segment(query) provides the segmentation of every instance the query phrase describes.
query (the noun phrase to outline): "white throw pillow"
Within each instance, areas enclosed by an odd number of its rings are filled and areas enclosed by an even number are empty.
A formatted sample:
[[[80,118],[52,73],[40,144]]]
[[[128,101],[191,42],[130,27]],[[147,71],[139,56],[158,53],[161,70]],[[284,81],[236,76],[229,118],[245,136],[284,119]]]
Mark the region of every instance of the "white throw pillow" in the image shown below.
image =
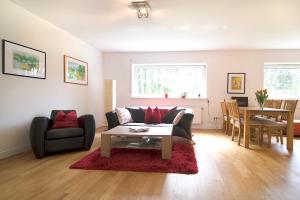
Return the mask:
[[[173,121],[173,125],[175,125],[179,124],[180,121],[185,112],[184,110],[183,110],[179,112],[176,116]]]
[[[132,120],[130,112],[125,108],[116,108],[116,113],[120,124],[124,124],[129,122],[133,122],[133,120]]]

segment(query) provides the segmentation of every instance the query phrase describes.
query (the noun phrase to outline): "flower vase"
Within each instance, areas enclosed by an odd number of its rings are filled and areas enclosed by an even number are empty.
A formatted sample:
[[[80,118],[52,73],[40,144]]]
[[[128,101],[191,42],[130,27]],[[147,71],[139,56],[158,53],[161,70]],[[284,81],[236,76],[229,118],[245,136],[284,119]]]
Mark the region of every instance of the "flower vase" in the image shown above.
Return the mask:
[[[258,102],[258,104],[261,111],[262,109],[263,111],[264,107],[265,102]]]

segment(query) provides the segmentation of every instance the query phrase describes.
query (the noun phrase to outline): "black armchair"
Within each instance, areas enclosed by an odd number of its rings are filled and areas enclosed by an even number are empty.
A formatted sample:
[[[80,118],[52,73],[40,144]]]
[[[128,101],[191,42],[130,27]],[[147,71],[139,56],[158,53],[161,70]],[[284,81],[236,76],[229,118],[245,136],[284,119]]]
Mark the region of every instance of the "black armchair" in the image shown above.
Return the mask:
[[[84,115],[79,117],[78,120],[79,128],[71,128],[49,129],[53,126],[53,121],[58,111],[62,111],[66,113],[70,112],[75,110],[52,110],[50,119],[47,117],[35,117],[31,123],[30,134],[31,145],[34,153],[37,158],[43,158],[47,153],[51,153],[60,151],[80,149],[89,150],[93,142],[95,134],[95,121],[93,115]]]

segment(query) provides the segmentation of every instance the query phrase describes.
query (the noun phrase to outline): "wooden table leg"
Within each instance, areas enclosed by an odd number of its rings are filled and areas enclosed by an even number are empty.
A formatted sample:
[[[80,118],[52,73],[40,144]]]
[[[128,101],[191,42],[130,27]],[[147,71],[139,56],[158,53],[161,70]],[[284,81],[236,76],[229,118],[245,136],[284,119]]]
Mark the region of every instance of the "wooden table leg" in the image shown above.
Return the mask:
[[[162,150],[161,148],[162,154],[162,159],[166,159],[170,160],[172,156],[172,139],[171,137],[173,136],[163,136],[162,139],[162,148],[161,146]]]
[[[108,134],[103,134],[102,132],[101,137],[101,156],[104,157],[110,157],[111,153],[111,136]]]
[[[245,148],[249,148],[250,138],[250,125],[249,127],[250,121],[250,111],[246,109],[245,108],[244,115],[244,139],[243,143],[244,141],[244,146]]]
[[[291,151],[293,150],[293,145],[294,135],[293,130],[294,132],[293,128],[294,124],[293,125],[294,119],[294,117],[292,112],[290,111],[288,112],[287,123],[287,149]]]

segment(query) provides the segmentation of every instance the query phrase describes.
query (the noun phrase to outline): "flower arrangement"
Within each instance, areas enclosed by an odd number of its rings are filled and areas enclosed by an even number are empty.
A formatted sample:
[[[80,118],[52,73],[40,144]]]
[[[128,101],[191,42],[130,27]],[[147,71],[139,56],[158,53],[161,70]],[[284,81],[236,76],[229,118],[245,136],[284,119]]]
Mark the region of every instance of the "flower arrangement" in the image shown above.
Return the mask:
[[[267,89],[260,89],[262,90],[257,90],[255,94],[256,96],[256,98],[260,108],[263,109],[265,102],[268,97],[268,94]]]

